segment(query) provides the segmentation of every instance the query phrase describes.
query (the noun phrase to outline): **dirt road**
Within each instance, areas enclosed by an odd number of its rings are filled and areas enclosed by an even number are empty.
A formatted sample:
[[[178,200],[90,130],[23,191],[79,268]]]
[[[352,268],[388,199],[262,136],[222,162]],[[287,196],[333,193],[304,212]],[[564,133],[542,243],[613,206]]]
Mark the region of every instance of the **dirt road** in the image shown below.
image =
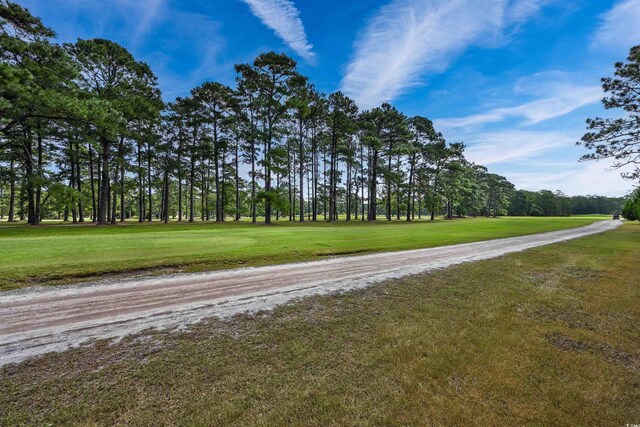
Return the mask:
[[[149,328],[181,328],[208,316],[226,317],[241,312],[268,309],[297,297],[360,288],[372,283],[466,262],[495,257],[509,253],[598,233],[617,227],[621,221],[601,221],[585,227],[519,237],[416,250],[336,258],[319,261],[265,267],[230,270],[198,274],[187,274],[103,284],[77,285],[54,288],[31,288],[0,294],[0,365],[21,361],[29,357],[53,351],[61,351],[95,338],[117,338]]]

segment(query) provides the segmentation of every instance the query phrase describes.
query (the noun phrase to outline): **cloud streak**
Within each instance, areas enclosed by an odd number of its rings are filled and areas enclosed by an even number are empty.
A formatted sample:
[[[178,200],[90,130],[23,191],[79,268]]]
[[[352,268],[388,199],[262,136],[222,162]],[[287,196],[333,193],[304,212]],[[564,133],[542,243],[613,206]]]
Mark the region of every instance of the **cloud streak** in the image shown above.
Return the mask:
[[[425,72],[436,72],[444,70],[455,56],[483,36],[495,35],[497,29],[501,29],[506,0],[489,0],[481,2],[473,0],[436,0],[428,2],[417,0],[395,0],[382,9],[369,23],[355,44],[355,54],[342,81],[342,90],[355,99],[362,108],[369,108],[381,102],[391,101],[411,87],[420,84],[420,79]]]
[[[136,1],[124,0],[111,0],[107,1],[93,0],[56,0],[56,2],[45,2],[37,0],[22,0],[21,4],[36,14],[45,18],[45,24],[49,19],[56,18],[63,20],[64,25],[59,25],[55,28],[58,32],[59,40],[74,42],[78,37],[89,38],[103,37],[113,39],[130,47],[136,48],[143,44],[146,36],[160,25],[168,14],[168,0],[140,0]]]
[[[234,76],[233,71],[233,62],[239,62],[229,58],[224,59],[223,53],[227,46],[227,40],[222,36],[219,22],[204,14],[172,10],[170,31],[154,34],[154,38],[165,46],[162,51],[155,51],[149,54],[148,61],[152,63],[159,80],[165,99],[187,95],[192,88],[207,80],[215,79],[225,84],[232,84]],[[171,43],[179,37],[181,43]],[[188,55],[183,51],[188,47]]]
[[[166,0],[144,0],[136,3],[139,15],[138,24],[133,33],[132,39],[133,45],[138,45],[142,39],[153,27],[156,23],[158,19],[162,14],[166,5]],[[122,4],[121,0],[119,4]]]
[[[516,172],[508,174],[510,180],[519,188],[535,191],[546,189],[560,189],[569,196],[595,194],[613,197],[623,196],[633,189],[633,182],[625,181],[620,178],[618,170],[612,170],[612,160],[603,160],[603,161],[583,163],[560,168],[554,167],[546,169],[535,164],[535,171],[527,172]]]
[[[557,89],[552,96],[536,100],[512,107],[495,108],[486,112],[465,117],[440,119],[436,121],[437,125],[449,129],[454,128],[474,126],[500,122],[508,118],[521,117],[525,119],[525,125],[531,125],[568,114],[575,110],[598,102],[602,96],[602,89],[598,86],[566,86]]]
[[[312,49],[314,48],[308,41],[303,23],[299,16],[299,12],[291,0],[241,0],[249,5],[253,14],[263,22],[263,24],[273,30],[276,34],[282,40],[301,57],[308,61],[313,61],[316,56]]]
[[[389,102],[406,92],[409,88],[421,84],[424,74],[444,71],[455,57],[472,45],[489,44],[507,28],[517,26],[538,13],[546,5],[556,0],[488,0],[484,1],[470,0],[394,0],[385,6],[372,18],[355,43],[355,53],[342,81],[341,89],[356,100],[361,107],[369,108],[381,102]]]
[[[580,131],[546,131],[507,129],[469,134],[464,140],[467,145],[465,155],[469,160],[478,164],[489,165],[491,169],[505,176],[519,188],[535,191],[543,189],[560,189],[569,195],[588,194],[599,194],[613,196],[621,196],[633,189],[633,182],[620,179],[619,171],[612,168],[613,161],[609,158],[602,161],[580,163],[571,160],[579,156],[574,144],[579,137]]]
[[[561,132],[541,131],[506,130],[474,134],[464,141],[469,145],[464,155],[472,161],[479,164],[487,165],[528,160],[548,153],[553,150],[572,146],[575,141],[575,136]]]
[[[558,0],[513,0],[508,7],[506,14],[506,19],[508,23],[517,24],[523,23],[540,12],[542,8],[557,1]]]
[[[601,17],[602,20],[593,40],[593,46],[600,48],[623,48],[627,49],[638,43],[640,39],[640,0],[623,0],[618,3]]]

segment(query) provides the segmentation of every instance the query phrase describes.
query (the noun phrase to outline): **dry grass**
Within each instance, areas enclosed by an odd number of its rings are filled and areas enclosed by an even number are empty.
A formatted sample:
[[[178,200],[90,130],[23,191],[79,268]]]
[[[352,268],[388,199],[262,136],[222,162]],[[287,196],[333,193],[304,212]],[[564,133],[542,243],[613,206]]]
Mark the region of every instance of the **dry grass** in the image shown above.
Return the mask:
[[[640,263],[640,224],[633,224],[608,233],[373,286],[365,290],[340,295],[309,298],[266,313],[204,322],[185,332],[156,332],[129,338],[117,344],[101,342],[56,355],[49,355],[0,370],[0,424],[136,425],[467,425],[535,424],[540,425],[621,425],[640,422]]]

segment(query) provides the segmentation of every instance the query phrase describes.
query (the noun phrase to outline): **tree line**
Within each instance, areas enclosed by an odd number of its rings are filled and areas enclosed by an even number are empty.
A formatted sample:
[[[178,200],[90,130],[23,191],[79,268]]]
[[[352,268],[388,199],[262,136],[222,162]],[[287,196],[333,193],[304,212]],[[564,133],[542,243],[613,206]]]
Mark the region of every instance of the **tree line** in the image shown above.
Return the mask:
[[[463,143],[448,143],[425,116],[408,117],[388,103],[360,112],[355,102],[340,91],[325,96],[297,68],[295,60],[276,52],[261,53],[253,62],[236,65],[235,87],[206,81],[186,95],[165,104],[152,69],[114,41],[95,39],[62,44],[53,43],[55,33],[20,5],[7,0],[0,0],[0,215],[11,221],[24,218],[33,226],[50,217],[76,222],[116,223],[131,218],[143,221],[223,221],[245,217],[270,223],[284,217],[292,221],[406,219],[427,216],[500,215],[513,211],[521,193],[505,178],[465,159]],[[533,202],[526,196],[516,215],[556,214],[542,201]]]
[[[2,189],[10,221],[24,215],[30,224],[37,224],[45,217],[58,215],[75,222],[94,221],[101,225],[136,217],[141,221],[178,219],[187,221],[249,217],[255,222],[259,216],[267,223],[284,216],[291,220],[345,220],[407,219],[443,211],[450,217],[464,213],[499,215],[513,184],[464,158],[464,144],[449,144],[426,117],[408,117],[389,104],[361,112],[352,99],[339,92],[325,96],[297,70],[295,60],[274,52],[261,54],[251,63],[236,65],[236,87],[208,81],[193,89],[189,95],[165,104],[150,66],[136,59],[124,47],[103,38],[59,45],[52,42],[54,32],[16,3],[1,1],[2,86],[0,94],[0,136],[2,167]]]
[[[621,212],[626,200],[626,197],[609,197],[593,195],[583,196],[568,196],[560,191],[543,190],[536,192],[521,190],[515,190],[510,197],[507,214],[513,216],[561,216],[583,214],[608,214]]]

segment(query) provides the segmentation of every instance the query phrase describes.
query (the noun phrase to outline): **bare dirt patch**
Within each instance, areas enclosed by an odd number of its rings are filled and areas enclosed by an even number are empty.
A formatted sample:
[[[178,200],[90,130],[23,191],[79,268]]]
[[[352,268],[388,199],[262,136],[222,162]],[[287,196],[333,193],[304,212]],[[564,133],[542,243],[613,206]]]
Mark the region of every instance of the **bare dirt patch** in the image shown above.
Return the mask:
[[[545,335],[546,340],[557,348],[564,351],[583,352],[590,352],[598,355],[604,358],[609,362],[619,364],[628,369],[638,370],[640,367],[640,357],[628,353],[607,343],[603,343],[577,340],[558,332],[553,332]]]

